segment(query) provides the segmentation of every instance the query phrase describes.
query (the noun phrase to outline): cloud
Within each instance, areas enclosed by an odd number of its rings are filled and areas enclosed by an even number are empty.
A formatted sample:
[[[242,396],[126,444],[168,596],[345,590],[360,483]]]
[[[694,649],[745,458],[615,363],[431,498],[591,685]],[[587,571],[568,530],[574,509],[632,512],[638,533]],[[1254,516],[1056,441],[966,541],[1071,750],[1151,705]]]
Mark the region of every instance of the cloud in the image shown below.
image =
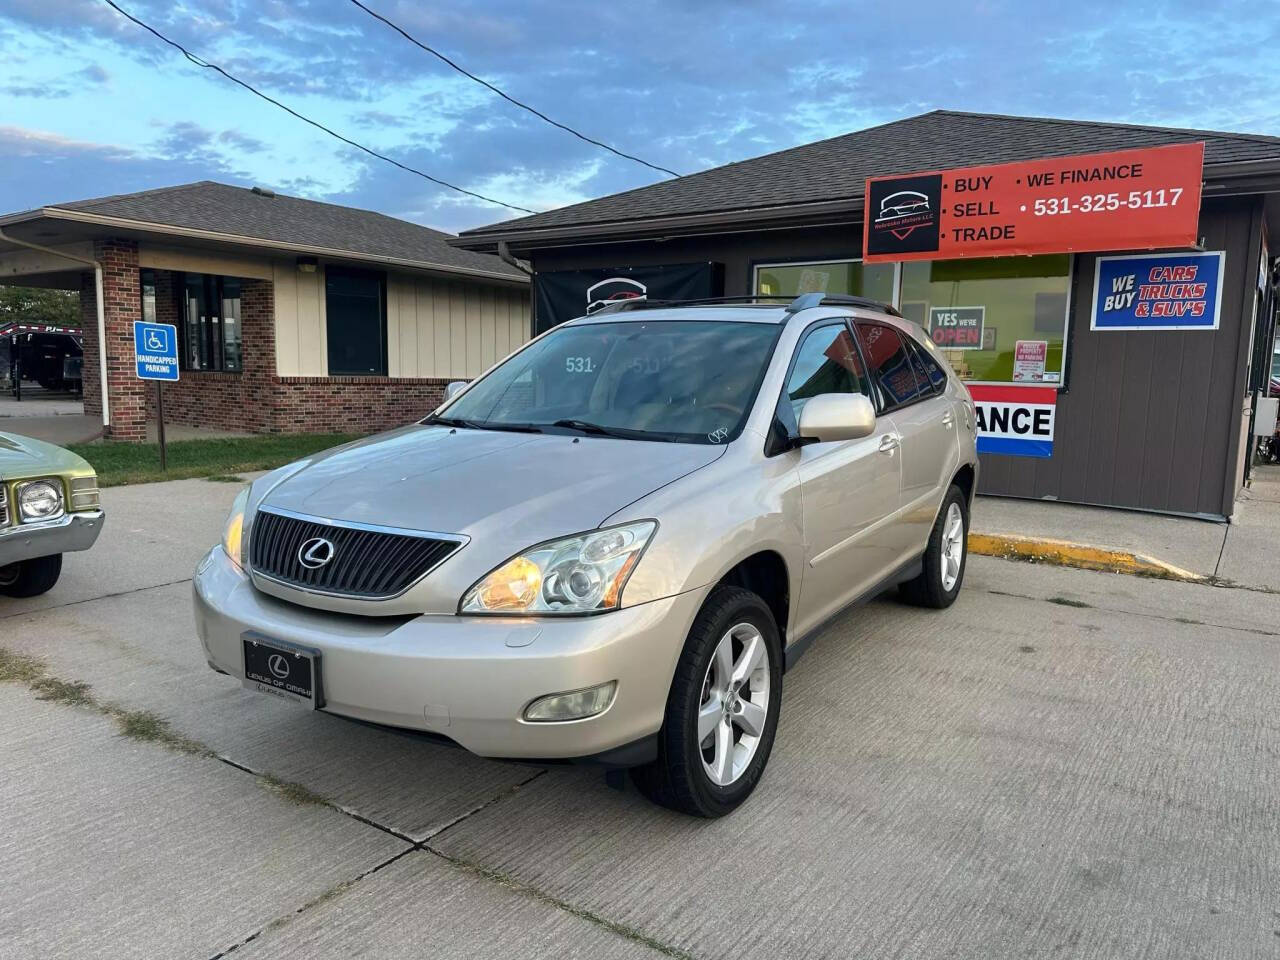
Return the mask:
[[[24,210],[43,205],[142,190],[205,179],[244,183],[248,180],[224,162],[195,150],[199,136],[186,129],[170,132],[166,145],[171,147],[184,139],[192,149],[156,155],[105,144],[80,141],[43,131],[7,126],[0,128],[0,165],[7,173],[0,181],[0,212]]]
[[[1266,5],[1170,0],[1144,15],[1141,32],[1117,17],[1111,0],[1035,5],[1032,27],[1026,5],[999,1],[919,0],[906,27],[899,6],[812,0],[802,6],[780,0],[678,2],[670,0],[585,5],[573,0],[489,0],[481,11],[406,0],[367,0],[373,7],[463,66],[572,127],[672,169],[689,172],[824,138],[937,107],[1266,132],[1280,126],[1280,100],[1273,96],[1268,49],[1280,38],[1280,11]],[[273,171],[285,173],[275,186],[304,195],[367,207],[453,230],[504,218],[511,212],[450,193],[323,137],[178,55],[96,0],[8,0],[0,17],[0,87],[18,111],[41,101],[42,115],[22,114],[26,125],[96,133],[110,112],[128,109],[140,118],[130,131],[111,129],[119,145],[58,146],[56,156],[28,153],[14,181],[40,194],[73,182],[72,196],[127,181],[146,187],[206,177],[264,182]],[[661,176],[552,128],[458,74],[347,2],[206,0],[192,6],[160,0],[119,0],[125,7],[189,47],[335,129],[431,174],[538,210],[652,183]],[[66,179],[108,153],[101,177]],[[119,91],[145,88],[140,76],[156,90],[124,104]]]

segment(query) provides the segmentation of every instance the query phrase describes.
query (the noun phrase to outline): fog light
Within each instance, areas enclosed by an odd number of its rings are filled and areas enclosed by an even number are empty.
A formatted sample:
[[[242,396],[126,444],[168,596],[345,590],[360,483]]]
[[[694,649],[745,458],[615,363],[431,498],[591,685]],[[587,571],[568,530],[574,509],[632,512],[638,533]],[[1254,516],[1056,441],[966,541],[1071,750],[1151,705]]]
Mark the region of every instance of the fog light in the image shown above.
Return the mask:
[[[616,690],[616,680],[583,690],[545,696],[534,701],[524,710],[524,719],[531,722],[561,722],[588,718],[602,713],[610,706]]]

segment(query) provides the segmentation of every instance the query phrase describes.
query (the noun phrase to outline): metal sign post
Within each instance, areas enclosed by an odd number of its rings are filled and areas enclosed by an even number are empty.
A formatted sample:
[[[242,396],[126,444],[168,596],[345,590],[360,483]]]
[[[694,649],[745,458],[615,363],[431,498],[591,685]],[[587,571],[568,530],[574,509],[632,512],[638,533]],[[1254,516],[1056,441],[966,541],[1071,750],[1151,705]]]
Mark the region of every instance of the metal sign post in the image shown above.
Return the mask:
[[[167,451],[165,435],[162,383],[166,381],[175,382],[179,381],[178,352],[175,325],[134,321],[134,330],[136,374],[139,379],[156,381],[157,418],[161,470],[167,470]]]

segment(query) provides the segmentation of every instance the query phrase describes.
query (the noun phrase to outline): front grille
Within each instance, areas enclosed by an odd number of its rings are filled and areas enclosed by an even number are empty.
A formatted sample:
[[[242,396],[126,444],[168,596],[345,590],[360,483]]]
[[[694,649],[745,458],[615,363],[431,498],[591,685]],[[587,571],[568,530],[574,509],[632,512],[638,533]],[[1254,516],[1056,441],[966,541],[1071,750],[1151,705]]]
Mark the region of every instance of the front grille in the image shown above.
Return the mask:
[[[0,480],[0,526],[6,526],[9,522],[7,489],[2,480]]]
[[[250,540],[250,566],[254,572],[304,590],[369,599],[384,599],[397,596],[452,554],[465,542],[462,538],[448,538],[440,535],[366,528],[260,509],[253,519]],[[331,558],[324,565],[309,567],[302,562],[302,547],[313,539],[323,539],[332,544]],[[317,557],[327,552],[322,548]]]

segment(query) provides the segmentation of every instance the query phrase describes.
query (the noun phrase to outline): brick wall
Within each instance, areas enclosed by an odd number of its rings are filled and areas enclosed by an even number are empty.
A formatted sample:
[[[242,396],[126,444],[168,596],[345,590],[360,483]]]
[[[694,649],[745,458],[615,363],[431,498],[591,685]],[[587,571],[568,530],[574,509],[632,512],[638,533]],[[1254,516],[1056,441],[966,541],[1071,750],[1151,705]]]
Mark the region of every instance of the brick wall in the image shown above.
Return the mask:
[[[243,367],[242,372],[181,371],[179,383],[164,385],[165,423],[178,423],[235,432],[274,432],[274,419],[271,407],[271,389],[275,380],[275,341],[272,282],[266,280],[242,279],[241,284],[241,328]],[[181,307],[178,275],[170,271],[156,270],[156,312],[158,322],[178,324]],[[153,387],[148,393],[148,417],[155,418],[155,396]]]
[[[269,280],[241,279],[243,372],[181,371],[180,382],[164,384],[165,422],[236,432],[283,433],[326,432],[375,432],[419,420],[442,402],[444,388],[451,378],[325,377],[277,377],[273,285]],[[103,262],[106,305],[108,373],[112,423],[106,435],[112,439],[139,441],[145,439],[146,421],[156,417],[154,384],[135,379],[132,322],[141,318],[141,290],[136,243],[112,240],[95,244],[95,255]],[[88,273],[81,290],[81,307],[84,320],[84,389],[86,414],[100,415],[94,277]],[[156,321],[180,325],[182,305],[177,273],[156,269]]]
[[[367,377],[277,377],[272,391],[273,433],[319,432],[375,432],[406,424],[422,418],[442,402],[447,379]]]
[[[142,441],[146,435],[146,384],[136,378],[133,343],[133,323],[141,318],[141,302],[139,280],[137,242],[115,239],[94,242],[94,256],[103,266],[105,344],[97,344],[97,322],[85,326],[85,366],[94,365],[93,390],[98,391],[97,368],[99,347],[105,352],[111,421],[104,435],[113,440]],[[90,340],[94,340],[94,349],[90,357]],[[86,395],[91,386],[86,379]],[[92,290],[92,275],[89,281]]]
[[[83,335],[83,350],[82,385],[84,413],[91,416],[101,418],[101,392],[99,370],[99,353],[97,339],[97,316],[95,275],[92,271],[81,275],[80,302],[81,324]]]

